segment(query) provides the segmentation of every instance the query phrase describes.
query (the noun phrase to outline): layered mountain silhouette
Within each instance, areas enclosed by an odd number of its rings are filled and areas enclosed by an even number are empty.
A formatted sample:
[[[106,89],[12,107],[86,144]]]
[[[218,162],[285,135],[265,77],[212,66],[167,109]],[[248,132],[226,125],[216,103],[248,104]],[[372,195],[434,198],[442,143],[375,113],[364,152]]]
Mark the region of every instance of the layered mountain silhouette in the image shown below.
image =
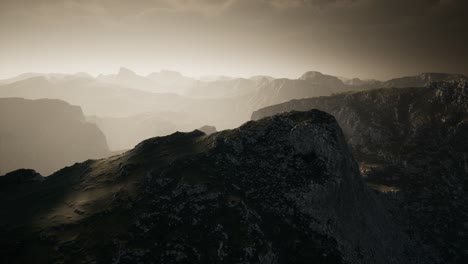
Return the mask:
[[[124,86],[129,88],[142,90],[152,92],[164,92],[162,88],[156,83],[151,79],[138,75],[134,72],[129,69],[122,67],[117,74],[113,75],[100,75],[96,78],[100,81],[107,83]]]
[[[46,99],[38,100],[29,100],[18,98],[0,98],[0,173],[4,174],[10,171],[23,168],[34,169],[44,175],[48,175],[61,168],[91,158],[101,158],[110,154],[104,134],[93,124],[86,122],[80,107],[70,105],[64,101]]]
[[[261,76],[262,77],[258,77],[247,79],[243,78],[239,78],[224,80],[220,80],[209,82],[203,81],[199,81],[194,84],[191,89],[187,91],[187,96],[198,98],[215,98],[236,97],[250,95],[256,93],[260,86],[271,81],[269,78]]]
[[[63,100],[74,105],[79,105],[83,110],[86,115],[121,116],[136,114],[143,112],[154,111],[180,106],[185,103],[185,99],[174,94],[158,94],[146,92],[125,87],[96,81],[95,79],[78,77],[74,78],[51,79],[43,76],[38,76],[9,84],[0,86],[0,97],[20,97],[28,99],[39,99],[46,98]]]
[[[84,78],[91,79],[94,77],[89,74],[82,72],[81,72],[74,74],[51,73],[46,74],[42,73],[35,73],[31,72],[29,73],[25,73],[12,78],[1,80],[0,81],[0,85],[3,84],[9,84],[28,79],[36,77],[42,77],[51,81],[64,80],[68,79],[69,80],[77,78]]]
[[[467,251],[468,227],[465,223],[468,216],[468,82],[464,77],[459,80],[431,83],[425,87],[380,89],[360,92],[352,92],[326,97],[296,100],[258,110],[252,114],[252,119],[256,120],[284,112],[293,111],[307,111],[311,109],[319,109],[334,115],[342,128],[355,157],[360,164],[362,175],[372,187],[385,192],[390,192],[389,197],[398,209],[394,214],[403,215],[403,222],[414,236],[420,236],[428,246],[432,247],[434,252],[440,254],[442,262],[451,263],[465,263],[468,259]],[[422,78],[413,79],[426,80],[426,76]]]
[[[112,150],[129,149],[142,140],[152,136],[167,134],[177,131],[191,131],[206,124],[213,125],[219,129],[228,129],[236,127],[249,120],[252,112],[264,107],[297,99],[325,96],[350,91],[366,90],[395,87],[422,87],[432,81],[461,79],[465,76],[453,74],[427,73],[415,76],[382,81],[353,79],[348,80],[314,71],[307,72],[297,79],[277,79],[267,76],[255,76],[251,78],[216,78],[212,80],[195,80],[173,71],[162,71],[145,76],[139,75],[129,69],[121,68],[117,74],[112,75],[93,77],[83,73],[70,75],[51,74],[47,75],[35,74],[16,77],[17,81],[7,80],[0,88],[0,97],[20,97],[30,99],[50,98],[62,100],[81,107],[86,116],[96,116],[99,121],[95,122],[106,135]],[[124,129],[133,133],[123,133]]]
[[[0,178],[0,211],[9,213],[0,218],[0,245],[2,249],[1,259],[3,263],[20,262],[49,263],[53,262],[146,263],[157,261],[171,263],[309,263],[425,263],[433,257],[422,249],[417,238],[411,238],[386,208],[386,201],[368,189],[360,177],[357,164],[353,159],[340,128],[332,115],[314,110],[309,112],[294,112],[247,123],[237,129],[219,132],[208,136],[199,130],[148,139],[126,153],[106,159],[88,161],[68,167],[43,179],[33,171],[23,170],[12,172]]]
[[[195,129],[205,124],[212,124],[221,128],[230,128],[238,126],[247,120],[251,113],[251,108],[246,106],[247,100],[239,97],[211,98],[192,98],[171,93],[154,93],[103,82],[95,79],[78,77],[69,78],[53,79],[41,76],[31,78],[0,86],[0,97],[19,97],[29,99],[36,99],[47,98],[63,100],[72,104],[81,106],[86,116],[97,116],[103,118],[125,118],[130,116],[153,115],[155,119],[168,119],[160,113],[175,113],[182,116],[186,116],[195,123],[189,130]],[[176,119],[172,121],[178,127],[184,127],[186,122]],[[169,130],[170,128],[162,127],[161,129]],[[126,146],[130,148],[134,146]]]
[[[97,80],[108,83],[125,86],[130,88],[143,90],[145,91],[163,93],[174,93],[183,95],[193,86],[196,81],[195,79],[185,76],[178,72],[169,70],[163,70],[159,72],[153,72],[146,76],[136,74],[135,72],[122,66],[117,74],[109,75],[98,75]]]
[[[195,81],[195,79],[188,77],[184,76],[180,73],[175,71],[163,70],[159,72],[153,72],[146,77],[169,89],[168,91],[184,93],[187,88],[192,86]]]

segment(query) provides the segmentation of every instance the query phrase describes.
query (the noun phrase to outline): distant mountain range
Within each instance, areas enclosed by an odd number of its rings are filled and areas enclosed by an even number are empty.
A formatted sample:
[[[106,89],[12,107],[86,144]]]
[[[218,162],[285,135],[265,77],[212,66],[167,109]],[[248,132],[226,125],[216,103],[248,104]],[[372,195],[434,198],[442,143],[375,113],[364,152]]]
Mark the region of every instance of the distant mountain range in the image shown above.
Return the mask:
[[[275,79],[269,76],[256,76],[249,78],[216,78],[210,81],[195,80],[172,71],[163,71],[146,76],[142,76],[122,67],[116,75],[102,75],[95,78],[84,73],[72,75],[54,74],[26,74],[4,81],[0,88],[0,97],[20,97],[28,99],[39,99],[44,98],[59,99],[81,107],[85,115],[94,117],[95,123],[105,132],[112,150],[128,149],[149,136],[162,135],[175,130],[190,131],[204,125],[212,125],[220,129],[234,128],[249,120],[252,112],[261,108],[297,99],[325,96],[349,91],[368,90],[383,87],[422,87],[433,81],[466,79],[466,76],[449,74],[429,73],[386,81],[364,80],[355,79],[347,80],[313,71],[307,72],[297,79]],[[122,137],[122,131],[134,131],[126,134],[131,138]]]
[[[123,86],[116,85],[99,82],[94,79],[78,77],[72,78],[51,79],[44,76],[39,76],[0,86],[0,97],[20,97],[28,99],[39,99],[46,98],[63,100],[72,104],[81,106],[86,115],[124,116],[144,112],[163,110],[172,107],[178,107],[185,99],[175,94],[156,94],[128,88]]]
[[[227,97],[238,96],[243,94],[256,92],[258,87],[275,80],[281,80],[280,82],[299,80],[306,81],[315,86],[322,87],[330,87],[333,89],[338,89],[343,86],[347,90],[386,88],[421,87],[435,81],[444,81],[463,78],[468,78],[460,74],[434,73],[422,73],[418,75],[401,77],[396,78],[385,81],[373,80],[362,80],[358,78],[344,78],[325,74],[315,71],[310,71],[305,73],[297,79],[275,78],[270,76],[258,75],[248,78],[244,78],[224,76],[207,76],[198,78],[187,77],[176,71],[165,70],[151,73],[146,76],[140,75],[125,67],[121,67],[116,74],[105,75],[101,74],[95,78],[89,74],[82,72],[74,74],[69,74],[53,73],[49,74],[35,73],[27,73],[8,79],[0,80],[0,84],[9,84],[34,77],[42,76],[49,80],[59,80],[79,78],[95,79],[101,82],[143,91],[159,93],[174,93],[185,96],[208,97]],[[278,86],[277,83],[272,86]]]
[[[146,91],[163,93],[167,92],[180,94],[186,89],[191,86],[194,80],[188,77],[182,76],[180,73],[171,71],[162,71],[158,73],[152,73],[147,76],[141,76],[126,68],[120,68],[119,72],[114,75],[98,75],[97,80],[108,83]]]
[[[247,120],[251,112],[250,108],[244,107],[247,101],[242,98],[233,98],[225,97],[213,99],[209,98],[192,98],[169,93],[157,93],[147,92],[113,84],[105,83],[91,78],[75,77],[55,79],[44,76],[38,76],[8,84],[0,85],[0,97],[19,97],[29,99],[36,99],[49,98],[62,100],[81,107],[86,116],[96,116],[101,120],[106,119],[112,122],[96,122],[102,130],[108,132],[109,145],[112,150],[119,150],[123,145],[125,150],[131,148],[137,143],[145,139],[144,135],[158,135],[157,131],[173,132],[173,129],[189,131],[204,125],[214,125],[221,128],[228,128],[236,126]],[[128,138],[118,143],[113,139],[118,138],[121,133],[117,128],[131,129],[128,125],[133,124],[139,124],[133,128],[135,133],[128,137],[137,137],[133,139]],[[145,120],[152,120],[154,121],[141,123],[143,115]],[[160,127],[156,129],[153,125],[155,120]]]

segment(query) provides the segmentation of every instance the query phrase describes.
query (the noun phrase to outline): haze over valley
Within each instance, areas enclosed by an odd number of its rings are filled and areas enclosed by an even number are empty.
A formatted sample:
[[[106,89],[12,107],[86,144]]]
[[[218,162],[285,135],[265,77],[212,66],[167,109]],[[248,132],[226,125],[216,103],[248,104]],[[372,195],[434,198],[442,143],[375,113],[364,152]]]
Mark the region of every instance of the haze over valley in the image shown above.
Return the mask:
[[[249,78],[226,77],[204,81],[189,78],[174,72],[153,73],[148,76],[140,76],[128,69],[122,68],[114,75],[93,77],[85,73],[71,75],[63,74],[46,74],[30,73],[1,81],[0,97],[16,97],[35,100],[45,98],[58,99],[80,107],[89,122],[95,123],[105,134],[109,148],[114,151],[132,148],[141,141],[150,137],[167,135],[177,131],[191,131],[204,125],[212,125],[221,130],[234,128],[249,120],[252,112],[263,107],[297,99],[331,95],[337,93],[373,89],[381,87],[421,87],[433,81],[462,79],[467,77],[457,74],[424,73],[414,76],[392,79],[387,81],[347,79],[311,71],[305,73],[297,79],[275,78],[267,76],[256,76]],[[168,84],[176,84],[173,91]]]

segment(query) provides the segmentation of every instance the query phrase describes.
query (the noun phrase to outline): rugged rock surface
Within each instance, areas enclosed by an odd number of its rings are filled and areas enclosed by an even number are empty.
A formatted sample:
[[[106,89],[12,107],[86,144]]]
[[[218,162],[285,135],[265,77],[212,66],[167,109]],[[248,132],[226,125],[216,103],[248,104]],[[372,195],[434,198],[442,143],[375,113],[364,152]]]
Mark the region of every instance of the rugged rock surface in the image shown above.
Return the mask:
[[[414,237],[419,236],[441,256],[445,263],[464,263],[468,262],[468,194],[468,81],[462,79],[458,81],[434,82],[425,87],[417,88],[383,89],[361,92],[355,92],[326,97],[290,101],[286,103],[261,109],[252,115],[253,120],[288,111],[306,111],[312,109],[319,109],[334,115],[344,132],[356,158],[361,166],[362,174],[370,184],[378,189],[392,192],[388,195],[401,209],[394,214],[404,214],[405,221],[401,224],[407,226],[407,232]]]
[[[395,78],[386,81],[372,80],[362,80],[357,78],[345,80],[344,81],[345,84],[355,87],[355,91],[359,90],[363,90],[383,88],[397,88],[420,87],[424,87],[428,85],[433,82],[450,81],[461,80],[468,80],[468,78],[461,74],[437,73],[422,73],[417,75],[411,76],[407,76]]]
[[[386,210],[386,202],[379,199],[363,182],[338,125],[333,117],[323,112],[314,110],[306,113],[294,112],[247,123],[237,129],[219,132],[208,136],[199,131],[149,139],[141,143],[129,152],[103,160],[89,161],[66,168],[40,181],[31,181],[18,185],[10,185],[6,192],[0,192],[0,212],[10,212],[0,219],[0,243],[2,263],[23,262],[48,263],[55,262],[68,263],[340,263],[425,263],[432,256],[423,254],[418,244],[407,237]]]
[[[49,174],[65,166],[91,158],[101,158],[107,156],[109,152],[104,134],[93,124],[86,122],[80,107],[70,105],[64,101],[46,99],[36,100],[29,100],[17,98],[1,98],[0,103],[0,173],[3,174],[16,169],[25,168],[34,169],[45,175]]]

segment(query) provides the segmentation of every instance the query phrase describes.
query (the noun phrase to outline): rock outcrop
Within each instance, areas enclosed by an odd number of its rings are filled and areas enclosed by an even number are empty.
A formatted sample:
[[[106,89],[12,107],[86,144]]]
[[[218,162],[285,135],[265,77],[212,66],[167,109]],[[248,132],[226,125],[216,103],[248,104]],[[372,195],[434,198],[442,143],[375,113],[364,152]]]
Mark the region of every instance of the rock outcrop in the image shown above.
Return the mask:
[[[468,82],[463,78],[457,81],[433,82],[425,87],[415,88],[383,89],[361,92],[353,92],[333,96],[291,101],[286,103],[265,108],[253,113],[252,119],[259,119],[283,112],[292,111],[306,111],[312,109],[319,109],[334,115],[342,128],[357,160],[360,164],[362,175],[370,185],[378,189],[391,192],[389,196],[400,209],[395,214],[405,215],[403,225],[407,227],[407,232],[414,237],[419,236],[447,263],[463,263],[468,261],[467,245],[468,237],[468,194]]]
[[[207,125],[200,127],[198,130],[203,132],[204,133],[208,135],[210,135],[217,132],[217,131],[216,127]]]
[[[146,140],[124,154],[101,160],[89,161],[66,168],[39,182],[28,182],[26,186],[15,186],[0,194],[0,211],[12,213],[0,219],[1,232],[0,241],[4,263],[33,260],[37,263],[63,262],[144,263],[382,263],[423,263],[431,257],[422,254],[416,240],[410,240],[386,210],[386,203],[366,187],[359,175],[357,163],[353,159],[340,128],[332,116],[320,111],[314,110],[304,113],[294,112],[247,123],[237,129],[219,132],[208,136],[202,132],[180,133]],[[28,211],[17,210],[28,205]]]

